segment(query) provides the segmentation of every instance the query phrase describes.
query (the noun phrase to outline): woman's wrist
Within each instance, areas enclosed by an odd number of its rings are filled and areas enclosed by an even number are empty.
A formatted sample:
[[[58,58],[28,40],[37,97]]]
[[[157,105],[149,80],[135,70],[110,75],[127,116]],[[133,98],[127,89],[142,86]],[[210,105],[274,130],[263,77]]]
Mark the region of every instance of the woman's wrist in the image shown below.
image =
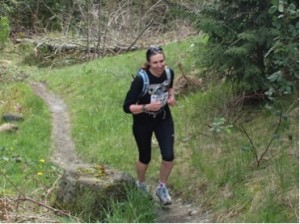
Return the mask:
[[[141,108],[142,112],[147,112],[149,110],[146,108],[146,104],[143,104]]]

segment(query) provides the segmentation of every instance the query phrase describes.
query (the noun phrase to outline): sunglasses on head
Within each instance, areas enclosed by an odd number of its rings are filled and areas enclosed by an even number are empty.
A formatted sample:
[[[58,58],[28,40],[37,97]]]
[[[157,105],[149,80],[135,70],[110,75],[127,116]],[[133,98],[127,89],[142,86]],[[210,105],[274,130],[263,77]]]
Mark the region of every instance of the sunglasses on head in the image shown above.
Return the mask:
[[[152,52],[162,52],[163,50],[161,47],[153,45],[151,45],[148,50]]]

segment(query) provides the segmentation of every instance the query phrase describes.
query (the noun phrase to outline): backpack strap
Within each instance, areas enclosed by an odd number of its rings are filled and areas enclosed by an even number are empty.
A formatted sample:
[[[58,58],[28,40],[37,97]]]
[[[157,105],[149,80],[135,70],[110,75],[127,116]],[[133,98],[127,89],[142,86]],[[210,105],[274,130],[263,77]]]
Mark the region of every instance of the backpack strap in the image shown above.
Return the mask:
[[[142,97],[147,93],[149,85],[149,79],[148,75],[145,70],[141,69],[138,72],[137,76],[141,77],[143,81],[143,87],[139,97],[140,98]]]
[[[171,82],[171,72],[169,68],[167,67],[165,67],[166,74],[169,85]]]
[[[147,92],[149,87],[150,82],[149,79],[148,75],[146,71],[142,69],[140,69],[137,74],[137,76],[141,77],[143,81],[143,87],[141,92],[139,98],[143,97]],[[168,86],[171,82],[171,72],[169,68],[167,67],[166,66],[165,70],[167,78],[168,84]]]

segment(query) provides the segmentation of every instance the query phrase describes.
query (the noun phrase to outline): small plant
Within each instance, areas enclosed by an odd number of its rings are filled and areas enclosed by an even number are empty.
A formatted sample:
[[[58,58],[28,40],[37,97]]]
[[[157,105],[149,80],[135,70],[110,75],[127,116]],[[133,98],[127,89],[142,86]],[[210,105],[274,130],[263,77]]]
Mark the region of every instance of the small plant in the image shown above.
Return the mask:
[[[225,125],[226,121],[226,119],[222,117],[220,118],[214,118],[214,120],[212,124],[211,125],[210,131],[211,131],[215,134],[216,134],[220,133],[224,131],[228,133],[231,133],[231,129],[234,127],[231,125]]]
[[[0,17],[0,47],[4,46],[4,45],[7,41],[9,36],[10,30],[9,21],[7,17]]]
[[[270,149],[271,145],[275,139],[279,138],[279,132],[281,124],[282,126],[282,121],[286,121],[288,120],[288,116],[284,115],[281,111],[277,111],[273,113],[277,118],[278,116],[278,121],[276,125],[275,130],[266,147],[263,152],[259,155],[258,151],[253,139],[251,137],[245,128],[241,123],[239,127],[235,126],[238,130],[246,136],[250,144],[246,144],[242,146],[243,151],[248,151],[248,150],[252,151],[254,157],[256,162],[256,167],[260,167],[261,163],[263,160],[266,154]],[[232,132],[233,125],[225,125],[226,120],[224,119],[226,118],[214,118],[214,120],[212,124],[211,125],[210,131],[214,133],[215,134],[219,134],[223,132],[229,133],[233,133]]]

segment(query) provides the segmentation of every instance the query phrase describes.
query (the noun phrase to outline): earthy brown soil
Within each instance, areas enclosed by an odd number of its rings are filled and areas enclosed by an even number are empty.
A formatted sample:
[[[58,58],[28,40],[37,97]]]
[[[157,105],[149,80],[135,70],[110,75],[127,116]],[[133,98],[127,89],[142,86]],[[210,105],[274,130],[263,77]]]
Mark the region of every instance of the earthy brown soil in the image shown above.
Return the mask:
[[[53,154],[53,161],[61,167],[65,169],[71,169],[75,166],[82,162],[76,153],[74,143],[71,137],[71,125],[67,107],[61,98],[48,91],[44,83],[37,82],[30,84],[35,93],[43,99],[48,106],[49,110],[52,115],[52,128]],[[173,204],[168,206],[162,206],[158,200],[154,195],[158,215],[155,222],[164,223],[199,223],[210,222],[207,214],[202,212],[200,208],[195,207],[191,204],[186,204],[182,202],[180,198],[173,198]]]
[[[35,93],[42,98],[47,105],[52,116],[52,133],[53,149],[54,147],[53,154],[53,161],[60,166],[65,169],[76,164],[80,163],[80,160],[75,151],[75,147],[71,137],[71,130],[70,119],[68,113],[67,107],[62,99],[48,91],[43,83],[39,82],[37,83],[32,83],[31,86]]]

